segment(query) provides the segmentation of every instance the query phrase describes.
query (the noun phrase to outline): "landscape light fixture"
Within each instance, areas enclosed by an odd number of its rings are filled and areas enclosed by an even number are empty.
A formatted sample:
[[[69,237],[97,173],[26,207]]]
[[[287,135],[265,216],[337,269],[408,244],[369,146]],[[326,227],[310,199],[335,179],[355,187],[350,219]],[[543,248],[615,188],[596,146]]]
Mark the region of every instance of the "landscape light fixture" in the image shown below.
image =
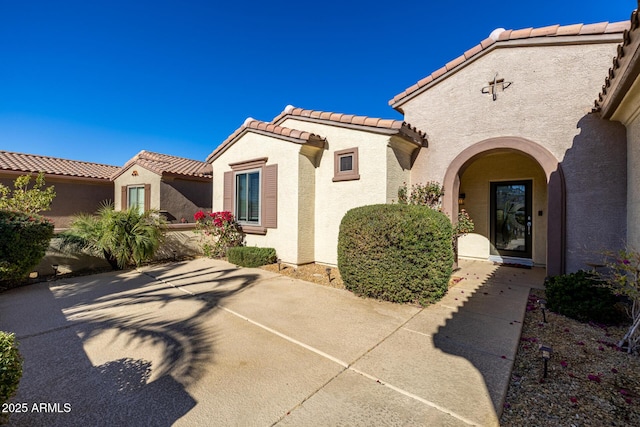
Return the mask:
[[[327,266],[325,270],[328,277],[328,281],[331,282],[331,269],[332,268],[328,267]]]
[[[58,272],[59,266],[58,264],[52,264],[51,266],[54,271],[54,278],[56,277]]]
[[[543,314],[543,322],[546,323],[547,323],[546,316],[546,307],[547,301],[544,299],[539,299],[538,301],[538,305],[539,304]]]
[[[540,344],[539,349],[541,352],[543,360],[544,366],[544,370],[543,377],[547,379],[548,369],[548,362],[550,358],[552,351],[552,347]]]
[[[278,268],[279,273],[281,270],[281,263],[282,261],[279,257],[277,260]]]

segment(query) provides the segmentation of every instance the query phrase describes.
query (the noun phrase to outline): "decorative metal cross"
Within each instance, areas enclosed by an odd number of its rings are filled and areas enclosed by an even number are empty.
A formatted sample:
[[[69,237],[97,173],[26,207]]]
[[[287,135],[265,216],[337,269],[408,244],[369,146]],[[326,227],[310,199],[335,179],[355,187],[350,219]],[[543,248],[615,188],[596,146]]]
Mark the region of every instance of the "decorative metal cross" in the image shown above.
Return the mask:
[[[496,73],[494,77],[493,81],[487,82],[490,84],[482,88],[481,92],[484,94],[491,94],[494,102],[497,98],[497,92],[500,91],[502,92],[510,86],[513,82],[505,82],[504,79],[497,79],[498,73]]]

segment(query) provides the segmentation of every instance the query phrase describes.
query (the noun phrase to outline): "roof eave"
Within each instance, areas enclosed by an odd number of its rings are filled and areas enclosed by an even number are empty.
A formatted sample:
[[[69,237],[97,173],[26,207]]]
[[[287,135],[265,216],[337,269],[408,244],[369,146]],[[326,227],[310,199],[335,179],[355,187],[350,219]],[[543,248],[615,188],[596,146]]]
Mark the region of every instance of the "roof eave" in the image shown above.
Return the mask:
[[[593,34],[562,36],[556,36],[525,38],[521,39],[499,40],[484,47],[480,50],[476,49],[475,53],[462,61],[453,60],[449,64],[455,63],[456,65],[448,69],[447,66],[440,68],[414,85],[397,95],[389,101],[389,105],[397,111],[403,114],[402,106],[409,101],[463,69],[479,59],[499,48],[531,47],[569,45],[577,45],[607,43],[619,43],[623,37],[622,33],[605,33],[603,34]],[[468,52],[474,51],[471,48]],[[410,91],[405,95],[401,94]]]
[[[640,24],[637,11],[634,11],[631,16],[631,30],[625,33],[623,42],[618,48],[617,55],[613,60],[613,66],[609,69],[609,73],[605,80],[602,90],[597,101],[595,110],[599,112],[601,117],[605,119],[611,119],[640,74]]]

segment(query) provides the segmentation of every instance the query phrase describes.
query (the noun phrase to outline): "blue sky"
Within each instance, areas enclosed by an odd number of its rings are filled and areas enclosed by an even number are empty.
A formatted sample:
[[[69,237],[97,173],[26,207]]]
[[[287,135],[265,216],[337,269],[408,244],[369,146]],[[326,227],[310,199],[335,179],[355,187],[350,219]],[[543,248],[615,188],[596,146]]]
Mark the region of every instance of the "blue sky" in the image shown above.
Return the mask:
[[[634,0],[538,0],[534,2],[427,1],[280,1],[133,1],[30,1],[0,0],[0,149],[118,165],[123,164],[142,149],[202,160],[249,116],[268,122],[289,104],[308,109],[399,119],[403,117],[388,106],[388,100],[487,37],[498,26],[508,29],[627,20],[638,3]]]

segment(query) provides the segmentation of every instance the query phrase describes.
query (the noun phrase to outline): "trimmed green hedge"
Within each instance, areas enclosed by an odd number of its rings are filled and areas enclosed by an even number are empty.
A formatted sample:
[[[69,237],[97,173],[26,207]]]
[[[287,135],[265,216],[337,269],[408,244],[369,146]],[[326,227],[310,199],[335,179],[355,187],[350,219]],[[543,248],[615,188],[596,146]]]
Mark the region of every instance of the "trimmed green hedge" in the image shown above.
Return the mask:
[[[245,267],[257,267],[268,264],[272,264],[276,262],[277,258],[275,249],[271,248],[247,247],[230,247],[227,252],[228,262]]]
[[[443,214],[421,205],[386,204],[365,206],[353,209],[347,212],[341,222],[338,244],[338,267],[346,288],[359,295],[396,302],[409,302],[427,305],[440,299],[446,292],[452,271],[453,257],[451,221]]]
[[[53,235],[54,226],[48,219],[38,215],[7,211],[0,211],[0,281],[10,284],[25,278],[30,271],[37,265],[44,256]]]
[[[625,321],[625,315],[615,306],[619,301],[615,294],[592,274],[581,270],[574,273],[547,278],[545,282],[547,305],[550,310],[571,318],[584,322],[592,321],[600,323],[614,325]]]
[[[19,383],[22,376],[22,366],[23,360],[18,350],[14,334],[0,331],[0,406],[7,401],[14,395],[18,388]],[[0,413],[0,424],[2,424],[4,414]]]

